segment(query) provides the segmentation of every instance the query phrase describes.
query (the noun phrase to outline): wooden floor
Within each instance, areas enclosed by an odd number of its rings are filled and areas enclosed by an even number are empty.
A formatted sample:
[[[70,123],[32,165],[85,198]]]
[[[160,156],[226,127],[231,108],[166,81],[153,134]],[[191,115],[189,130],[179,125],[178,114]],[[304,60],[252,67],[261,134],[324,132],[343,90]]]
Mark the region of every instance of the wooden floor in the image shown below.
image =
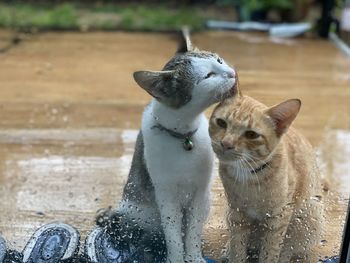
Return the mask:
[[[80,230],[84,237],[93,227],[94,215],[98,209],[111,205],[116,205],[128,172],[141,114],[150,97],[135,84],[132,78],[132,71],[146,69],[160,70],[176,49],[174,35],[135,33],[47,33],[29,37],[25,36],[21,43],[0,54],[0,234],[5,237],[12,248],[22,249],[34,230],[42,224],[54,221],[61,221],[72,224]],[[295,124],[310,140],[317,151],[323,172],[334,177],[334,185],[327,199],[327,222],[323,239],[316,251],[320,256],[337,254],[350,186],[350,61],[329,42],[320,40],[286,40],[270,39],[264,35],[227,32],[205,32],[193,36],[194,43],[201,48],[217,52],[228,62],[238,69],[242,91],[270,105],[295,96],[303,101],[302,110]],[[222,187],[217,177],[212,188],[213,195],[211,216],[206,228],[205,243],[206,253],[216,256],[221,252],[223,242],[227,237],[224,222],[225,205]],[[13,33],[0,30],[0,47],[5,46]]]

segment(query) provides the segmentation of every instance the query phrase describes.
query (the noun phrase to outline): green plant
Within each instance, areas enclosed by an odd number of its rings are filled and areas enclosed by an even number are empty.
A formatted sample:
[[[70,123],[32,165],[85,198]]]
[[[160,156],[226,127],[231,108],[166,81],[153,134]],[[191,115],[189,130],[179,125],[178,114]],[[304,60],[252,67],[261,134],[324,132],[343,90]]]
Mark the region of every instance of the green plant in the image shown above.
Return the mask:
[[[142,30],[153,31],[176,30],[185,24],[196,30],[203,29],[205,20],[214,18],[194,6],[178,7],[161,4],[154,5],[138,4],[125,4],[111,3],[99,4],[69,3],[67,2],[55,4],[36,4],[19,1],[14,3],[4,3],[0,2],[0,27],[10,28],[22,30],[35,29],[41,30],[56,29],[68,29],[81,30],[91,29],[112,30],[116,29],[131,30]]]
[[[61,28],[70,28],[75,26],[76,25],[77,17],[76,9],[72,5],[67,3],[56,7],[53,10],[50,17],[52,26],[53,25],[57,25]]]
[[[35,6],[28,4],[14,4],[12,5],[0,4],[0,26],[4,27],[21,28],[43,27],[60,29],[64,29],[73,27],[76,25],[77,17],[76,11],[74,6],[68,3],[60,5],[51,7],[52,6]]]

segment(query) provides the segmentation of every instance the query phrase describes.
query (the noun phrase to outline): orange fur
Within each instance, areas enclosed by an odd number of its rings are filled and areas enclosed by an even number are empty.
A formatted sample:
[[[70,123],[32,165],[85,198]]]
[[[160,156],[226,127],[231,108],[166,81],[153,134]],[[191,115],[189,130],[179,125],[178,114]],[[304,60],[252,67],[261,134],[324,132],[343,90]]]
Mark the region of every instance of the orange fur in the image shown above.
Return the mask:
[[[248,248],[255,247],[259,256],[259,262],[274,263],[284,263],[289,262],[293,256],[304,256],[307,262],[311,262],[308,253],[313,244],[319,239],[323,215],[323,207],[320,198],[322,191],[320,181],[320,177],[312,147],[304,137],[294,129],[289,127],[299,111],[300,101],[296,99],[290,100],[270,108],[249,97],[239,94],[233,98],[229,98],[216,107],[211,117],[209,130],[212,141],[212,146],[220,161],[220,176],[224,186],[229,205],[228,222],[231,232],[231,236],[228,246],[228,255],[229,262],[249,262]]]

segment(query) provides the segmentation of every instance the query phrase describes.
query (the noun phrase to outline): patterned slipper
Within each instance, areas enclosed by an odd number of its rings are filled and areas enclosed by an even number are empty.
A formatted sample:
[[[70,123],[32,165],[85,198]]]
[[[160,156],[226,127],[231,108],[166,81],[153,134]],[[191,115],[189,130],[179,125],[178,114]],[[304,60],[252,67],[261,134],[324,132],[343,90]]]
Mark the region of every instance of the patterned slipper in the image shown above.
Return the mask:
[[[138,241],[136,245],[130,242],[121,241],[109,234],[107,228],[100,228],[98,227],[90,233],[86,240],[85,245],[85,251],[84,258],[85,262],[94,263],[141,263],[150,262],[161,263],[165,262],[165,255],[164,251],[160,248],[152,246],[152,242],[143,242],[141,237]]]
[[[60,223],[52,223],[43,226],[36,231],[30,239],[23,251],[23,263],[73,263],[77,255],[79,249],[79,245],[80,235],[76,229],[66,224]]]
[[[120,242],[116,244],[104,228],[95,228],[89,235],[86,239],[85,243],[84,256],[86,262],[93,263],[115,263],[138,262],[146,262],[141,258],[135,255],[137,250],[134,246]]]
[[[105,228],[101,228],[97,227],[99,228],[94,229],[86,239],[85,244],[85,251],[80,261],[82,263],[144,263],[148,262],[161,263],[165,262],[166,258],[164,249],[161,248],[164,246],[160,246],[154,249],[154,243],[151,248],[144,245],[140,245],[136,246],[131,244],[124,244],[119,241],[117,241],[110,236]],[[209,258],[205,258],[208,263],[215,263],[215,261]],[[141,241],[140,244],[145,243]],[[156,253],[153,251],[157,251]]]

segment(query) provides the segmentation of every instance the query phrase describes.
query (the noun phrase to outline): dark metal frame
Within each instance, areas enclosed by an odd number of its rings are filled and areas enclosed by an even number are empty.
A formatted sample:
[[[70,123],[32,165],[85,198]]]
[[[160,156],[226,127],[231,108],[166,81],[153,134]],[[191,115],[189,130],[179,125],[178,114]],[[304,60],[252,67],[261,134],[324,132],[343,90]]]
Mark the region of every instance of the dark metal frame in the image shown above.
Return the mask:
[[[347,216],[344,228],[343,239],[342,245],[340,253],[340,259],[339,263],[350,263],[350,199],[349,201],[347,215]]]

